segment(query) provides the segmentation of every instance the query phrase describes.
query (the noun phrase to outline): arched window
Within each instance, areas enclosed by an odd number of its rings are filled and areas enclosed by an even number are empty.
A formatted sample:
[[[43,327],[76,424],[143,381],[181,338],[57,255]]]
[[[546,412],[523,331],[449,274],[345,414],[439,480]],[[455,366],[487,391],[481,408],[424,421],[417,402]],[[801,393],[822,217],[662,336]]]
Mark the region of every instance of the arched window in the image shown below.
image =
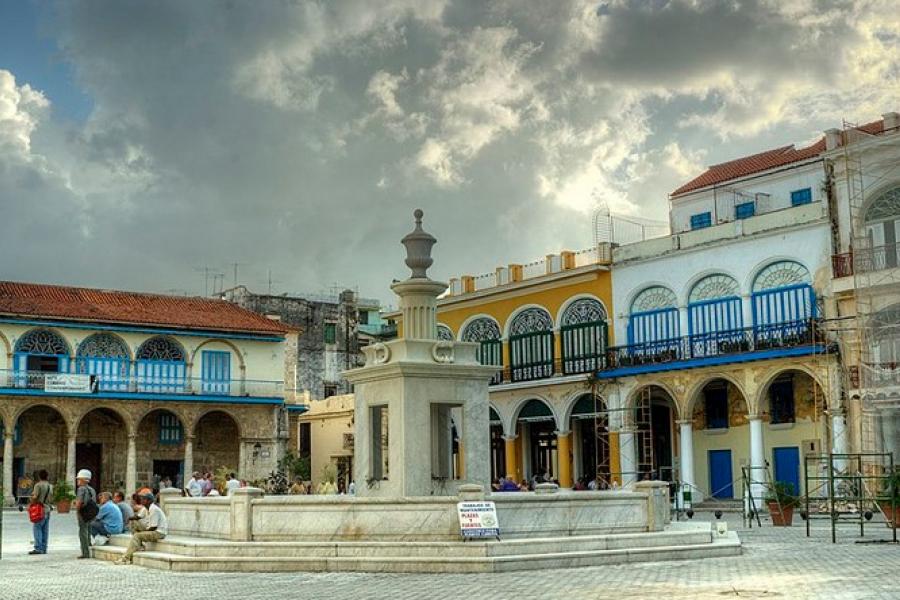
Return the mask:
[[[447,326],[438,322],[437,327],[437,339],[445,341],[454,341],[453,331]]]
[[[538,379],[551,376],[553,372],[554,353],[553,326],[552,318],[548,312],[542,308],[532,307],[524,310],[516,315],[510,324],[510,334],[509,341],[510,347],[511,375],[512,381],[521,381]]]
[[[897,267],[900,262],[900,185],[887,191],[875,199],[866,211],[864,219],[870,248],[865,250],[854,260],[856,268],[867,271]]]
[[[870,351],[866,353],[870,355],[864,362],[868,363],[867,376],[875,378],[874,382],[883,383],[886,376],[890,382],[896,378],[895,372],[900,369],[900,304],[895,304],[877,312],[870,317],[871,343]]]
[[[560,329],[562,349],[563,374],[574,374],[596,371],[602,366],[605,355],[608,338],[606,312],[599,300],[591,298],[583,298],[573,301],[564,311]]]
[[[479,317],[469,322],[464,328],[461,335],[462,341],[479,343],[478,359],[481,364],[503,366],[501,334],[500,327],[494,319],[487,317]],[[501,384],[503,374],[501,369],[492,379],[490,384]]]
[[[698,357],[715,355],[732,350],[730,345],[741,342],[743,322],[739,283],[733,278],[724,274],[714,274],[703,278],[694,285],[689,293],[688,318],[692,356]]]
[[[758,339],[783,339],[785,335],[807,331],[809,327],[809,320],[815,316],[816,311],[815,296],[810,283],[810,274],[806,267],[795,261],[784,260],[771,263],[759,271],[753,282],[752,289],[752,301],[754,328]]]
[[[145,341],[138,349],[136,353],[136,376],[138,391],[157,393],[183,393],[185,389],[185,376],[186,372],[185,351],[174,339],[164,336],[155,336]]]
[[[127,390],[129,369],[129,351],[122,339],[112,334],[106,333],[92,334],[79,344],[76,356],[76,368],[78,373],[96,375],[99,380],[99,390]]]
[[[659,348],[659,342],[674,341],[680,336],[680,329],[676,294],[671,290],[662,286],[653,286],[645,289],[636,296],[632,303],[628,327],[628,345],[650,345],[640,349],[649,351],[664,350],[665,343]]]
[[[69,345],[61,335],[49,329],[42,328],[29,330],[16,342],[14,350],[14,363],[16,371],[53,372],[69,372],[70,352]],[[35,386],[42,385],[42,381],[35,383]]]

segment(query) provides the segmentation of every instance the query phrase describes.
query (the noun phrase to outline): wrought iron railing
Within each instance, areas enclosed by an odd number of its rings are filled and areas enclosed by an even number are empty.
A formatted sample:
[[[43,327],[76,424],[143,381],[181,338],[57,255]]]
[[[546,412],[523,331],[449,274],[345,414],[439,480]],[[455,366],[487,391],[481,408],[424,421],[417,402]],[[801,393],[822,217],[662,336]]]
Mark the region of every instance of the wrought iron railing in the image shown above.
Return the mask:
[[[0,388],[39,390],[52,394],[117,392],[128,393],[141,393],[167,395],[205,395],[235,397],[245,396],[266,397],[281,397],[283,393],[283,381],[251,380],[211,380],[199,378],[144,376],[126,374],[104,375],[93,375],[36,371],[0,370]]]
[[[763,325],[740,329],[692,335],[678,338],[613,347],[607,353],[606,368],[610,369],[666,363],[676,361],[738,354],[783,348],[803,346],[824,343],[824,339],[815,326],[814,319]]]
[[[864,273],[900,267],[900,242],[876,247],[857,250],[832,256],[833,273],[835,277],[843,277],[850,276],[855,273]]]

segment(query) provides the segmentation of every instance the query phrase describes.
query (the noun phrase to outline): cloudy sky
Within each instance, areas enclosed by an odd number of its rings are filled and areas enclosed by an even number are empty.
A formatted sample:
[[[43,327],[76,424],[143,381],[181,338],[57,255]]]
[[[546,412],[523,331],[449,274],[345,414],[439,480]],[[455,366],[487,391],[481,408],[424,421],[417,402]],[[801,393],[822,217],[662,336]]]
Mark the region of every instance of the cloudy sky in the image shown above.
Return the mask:
[[[591,245],[590,214],[599,201],[622,213],[665,219],[667,193],[711,164],[787,143],[806,143],[845,118],[865,122],[900,107],[900,13],[895,0],[643,0],[584,1],[382,0],[78,1],[32,3],[0,2],[0,278],[153,291],[204,292],[203,266],[227,272],[226,285],[232,284],[232,263],[239,263],[239,282],[265,292],[271,270],[274,291],[322,291],[338,284],[390,301],[389,280],[405,276],[399,239],[410,229],[412,209],[424,208],[427,228],[439,239],[433,277],[486,272],[498,265]]]

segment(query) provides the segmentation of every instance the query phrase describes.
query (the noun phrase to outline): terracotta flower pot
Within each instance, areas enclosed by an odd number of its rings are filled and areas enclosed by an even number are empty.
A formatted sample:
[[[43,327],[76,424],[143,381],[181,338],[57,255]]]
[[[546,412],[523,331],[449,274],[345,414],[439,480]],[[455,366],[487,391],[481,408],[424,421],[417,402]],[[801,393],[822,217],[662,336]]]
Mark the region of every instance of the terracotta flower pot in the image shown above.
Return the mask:
[[[780,526],[782,527],[791,526],[793,517],[794,507],[793,505],[784,505],[780,507],[778,503],[773,501],[767,502],[773,526]]]
[[[882,502],[881,507],[887,519],[886,526],[889,528],[900,528],[900,504],[897,505],[896,510],[891,506],[890,502]]]
[[[70,500],[61,500],[56,503],[57,512],[60,514],[66,514],[70,512],[71,502]]]

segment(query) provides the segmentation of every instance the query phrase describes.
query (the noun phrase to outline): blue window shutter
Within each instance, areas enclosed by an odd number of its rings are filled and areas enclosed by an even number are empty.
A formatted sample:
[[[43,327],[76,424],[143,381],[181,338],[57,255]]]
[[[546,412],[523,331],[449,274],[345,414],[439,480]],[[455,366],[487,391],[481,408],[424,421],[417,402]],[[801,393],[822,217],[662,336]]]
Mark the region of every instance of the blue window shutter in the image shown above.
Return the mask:
[[[811,188],[803,188],[805,189],[796,190],[791,192],[791,202],[792,206],[797,206],[812,203],[812,197]]]
[[[691,229],[699,229],[711,226],[711,212],[705,212],[693,215],[692,214],[690,221]]]
[[[206,350],[202,352],[202,385],[204,393],[228,394],[230,386],[230,352],[224,351],[212,351]]]
[[[751,201],[735,205],[735,219],[745,219],[751,217],[755,215],[755,203]]]

